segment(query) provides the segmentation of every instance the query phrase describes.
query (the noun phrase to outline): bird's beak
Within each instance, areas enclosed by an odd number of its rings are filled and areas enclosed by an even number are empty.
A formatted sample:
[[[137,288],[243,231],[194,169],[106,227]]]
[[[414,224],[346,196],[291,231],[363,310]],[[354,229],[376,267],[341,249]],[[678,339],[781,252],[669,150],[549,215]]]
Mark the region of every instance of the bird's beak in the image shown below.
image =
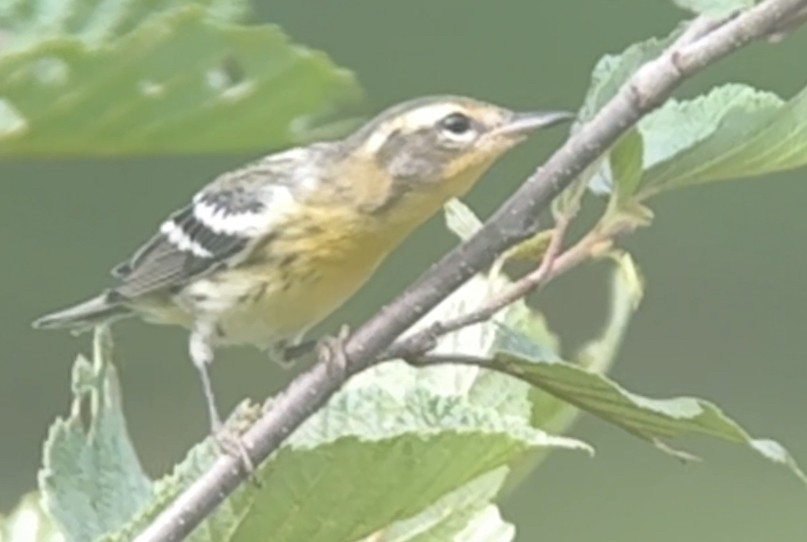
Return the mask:
[[[524,136],[536,130],[547,127],[566,122],[570,122],[577,118],[575,114],[564,111],[551,111],[547,112],[532,112],[518,113],[514,114],[512,118],[500,127],[495,130],[495,135],[501,135],[512,137]]]

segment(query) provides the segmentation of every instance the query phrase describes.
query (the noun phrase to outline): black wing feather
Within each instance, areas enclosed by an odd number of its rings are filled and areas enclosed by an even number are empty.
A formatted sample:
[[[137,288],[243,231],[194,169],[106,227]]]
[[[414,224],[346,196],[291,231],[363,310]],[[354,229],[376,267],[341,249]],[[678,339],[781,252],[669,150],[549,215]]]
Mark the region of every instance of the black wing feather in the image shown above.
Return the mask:
[[[188,239],[207,252],[203,256],[171,241],[167,233],[159,233],[134,254],[130,260],[115,267],[112,272],[122,283],[115,290],[124,297],[131,298],[165,290],[175,289],[184,285],[190,280],[219,269],[227,264],[228,260],[246,249],[252,238],[248,237],[222,233],[218,233],[198,219],[194,213],[194,203],[171,215],[167,221],[181,230]]]
[[[256,244],[256,238],[271,235],[270,228],[275,218],[269,209],[288,201],[289,190],[295,186],[290,175],[299,163],[299,150],[292,151],[266,157],[239,170],[225,174],[198,194],[192,203],[171,215],[160,232],[135,253],[130,260],[115,267],[111,273],[121,281],[116,293],[129,298],[162,291],[171,291],[182,287],[192,280],[243,260]],[[325,144],[308,147],[307,154],[331,152],[332,146]],[[183,242],[177,242],[177,232],[172,238],[165,228],[180,230]],[[247,231],[233,231],[233,224],[248,224]],[[273,189],[277,189],[282,196],[274,198]],[[196,250],[189,248],[190,242]]]

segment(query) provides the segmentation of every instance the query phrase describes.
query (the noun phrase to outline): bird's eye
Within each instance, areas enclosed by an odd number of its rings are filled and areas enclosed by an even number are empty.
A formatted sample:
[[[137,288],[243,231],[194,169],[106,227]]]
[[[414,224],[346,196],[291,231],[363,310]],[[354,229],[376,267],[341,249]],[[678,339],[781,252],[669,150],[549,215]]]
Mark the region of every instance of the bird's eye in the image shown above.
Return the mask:
[[[455,135],[461,135],[467,132],[471,129],[471,120],[465,115],[461,113],[452,113],[441,120],[439,124],[441,128]]]

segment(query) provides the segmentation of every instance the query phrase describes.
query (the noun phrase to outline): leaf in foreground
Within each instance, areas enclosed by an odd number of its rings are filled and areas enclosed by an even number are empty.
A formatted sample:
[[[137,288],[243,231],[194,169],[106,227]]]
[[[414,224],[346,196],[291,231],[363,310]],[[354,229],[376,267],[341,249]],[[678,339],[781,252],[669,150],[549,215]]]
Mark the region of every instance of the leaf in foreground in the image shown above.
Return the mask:
[[[324,54],[291,44],[276,26],[239,26],[217,16],[222,10],[219,2],[173,3],[175,7],[135,21],[126,18],[127,34],[110,36],[99,42],[81,34],[44,35],[39,39],[0,55],[0,140],[3,156],[77,156],[168,153],[228,152],[272,149],[308,139],[313,122],[360,95],[352,74],[335,66]],[[110,15],[112,1],[92,8],[99,11],[93,21]]]
[[[126,432],[126,423],[121,410],[120,393],[116,371],[110,360],[111,345],[107,329],[96,331],[92,364],[81,356],[74,365],[73,376],[74,397],[70,415],[67,419],[58,419],[51,427],[44,448],[43,466],[39,478],[45,508],[59,526],[67,541],[83,542],[93,540],[108,532],[119,528],[148,503],[152,495],[151,482],[144,473]]]
[[[61,0],[44,4],[29,0],[6,0],[0,11],[0,26],[3,30],[3,53],[35,47],[43,41],[68,36],[75,38],[88,45],[98,47],[134,29],[148,17],[158,16],[177,8],[193,4],[206,10],[210,16],[223,21],[234,23],[242,21],[249,12],[249,0],[161,0],[157,2],[134,2],[123,0]]]
[[[683,460],[695,459],[691,454],[671,448],[666,442],[679,436],[704,435],[730,442],[746,445],[767,459],[785,466],[806,484],[807,478],[785,448],[774,440],[754,438],[712,403],[689,397],[684,397],[662,400],[648,398],[629,392],[605,376],[592,372],[574,364],[543,358],[539,350],[533,348],[528,339],[512,331],[507,343],[491,362],[492,367],[527,381],[535,386],[635,435],[656,445],[660,449]]]
[[[256,474],[264,483],[259,490],[245,483],[196,529],[188,540],[192,542],[254,541],[355,542],[380,531],[399,529],[402,521],[423,535],[443,529],[466,533],[460,540],[476,540],[468,530],[472,524],[504,536],[512,530],[505,523],[493,521],[498,515],[486,510],[499,487],[501,471],[522,455],[547,446],[590,451],[588,445],[574,439],[552,436],[531,427],[523,417],[499,414],[494,408],[470,404],[465,397],[446,397],[427,390],[413,389],[403,398],[390,393],[380,386],[367,386],[340,391],[321,412],[308,420]],[[62,458],[58,464],[72,465],[87,456],[93,460],[82,462],[80,476],[71,469],[49,467],[45,489],[49,500],[60,505],[57,517],[68,516],[69,540],[92,540],[109,525],[119,528],[103,537],[104,542],[133,540],[161,511],[217,459],[216,447],[208,440],[195,447],[171,475],[153,484],[140,477],[137,462],[119,465],[129,445],[124,423],[96,425],[98,438],[77,447],[72,441],[78,437],[51,439],[48,454]],[[149,494],[148,503],[121,491],[135,477],[143,487],[142,496]],[[109,384],[114,375],[108,366],[105,373],[93,372],[81,380]],[[86,502],[104,502],[103,518]],[[122,529],[118,523],[124,511],[133,515]],[[117,401],[108,410],[121,422]],[[97,446],[98,442],[116,442],[116,446]],[[76,477],[88,486],[76,487]],[[52,432],[61,434],[60,421]],[[97,488],[89,480],[103,483]]]
[[[499,415],[495,410],[477,407],[460,398],[438,396],[420,389],[401,400],[383,391],[365,388],[338,395],[331,400],[327,408],[305,423],[262,472],[269,483],[257,495],[252,509],[231,540],[240,542],[258,539],[288,542],[352,542],[377,532],[398,521],[418,515],[449,493],[486,473],[502,468],[519,456],[537,447],[550,446],[588,450],[586,445],[573,439],[551,436],[530,427],[520,418]]]
[[[416,516],[395,523],[367,537],[361,542],[441,542],[449,540],[456,542],[482,541],[487,542],[509,542],[515,535],[515,527],[503,521],[496,506],[491,504],[504,484],[508,470],[505,466],[483,475],[441,498],[433,505]]]
[[[527,426],[520,418],[504,417],[489,409],[474,408],[461,399],[441,397],[421,390],[402,400],[380,389],[364,388],[339,392],[325,409],[306,422],[257,474],[264,483],[260,490],[242,488],[236,494],[243,504],[232,505],[232,498],[224,502],[225,514],[204,521],[190,539],[194,542],[248,541],[309,542],[354,542],[378,533],[401,533],[401,522],[418,533],[451,526],[438,520],[442,510],[446,521],[457,514],[486,506],[499,485],[495,474],[516,458],[537,447],[552,446],[590,451],[586,445],[573,439],[551,436]],[[203,444],[178,468],[172,477],[158,484],[157,505],[135,519],[125,530],[104,542],[131,540],[212,460]]]

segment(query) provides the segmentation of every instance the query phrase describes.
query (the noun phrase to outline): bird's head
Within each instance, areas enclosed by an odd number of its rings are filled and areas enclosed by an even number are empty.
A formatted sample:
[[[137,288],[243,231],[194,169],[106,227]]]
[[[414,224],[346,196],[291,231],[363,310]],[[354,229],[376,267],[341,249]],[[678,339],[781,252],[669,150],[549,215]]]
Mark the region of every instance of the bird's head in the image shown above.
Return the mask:
[[[456,96],[435,96],[408,101],[384,111],[346,140],[351,152],[365,160],[370,161],[391,177],[391,181],[403,192],[421,189],[440,188],[449,196],[457,196],[467,191],[488,167],[498,158],[536,130],[572,120],[573,114],[561,111],[517,112],[479,100]]]

